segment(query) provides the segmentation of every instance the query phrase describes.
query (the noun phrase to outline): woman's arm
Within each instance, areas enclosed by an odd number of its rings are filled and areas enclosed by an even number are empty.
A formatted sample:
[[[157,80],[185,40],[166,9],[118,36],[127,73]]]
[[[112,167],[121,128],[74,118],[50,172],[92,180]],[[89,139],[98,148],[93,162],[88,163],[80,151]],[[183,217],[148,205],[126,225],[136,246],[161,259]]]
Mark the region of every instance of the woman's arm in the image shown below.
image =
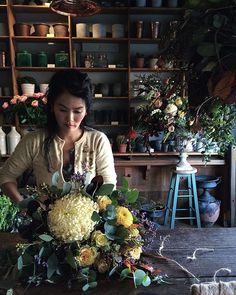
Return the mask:
[[[17,188],[17,184],[14,182],[7,182],[3,184],[2,184],[1,188],[4,194],[10,197],[13,202],[17,204],[18,203],[23,200],[23,198],[19,192]]]

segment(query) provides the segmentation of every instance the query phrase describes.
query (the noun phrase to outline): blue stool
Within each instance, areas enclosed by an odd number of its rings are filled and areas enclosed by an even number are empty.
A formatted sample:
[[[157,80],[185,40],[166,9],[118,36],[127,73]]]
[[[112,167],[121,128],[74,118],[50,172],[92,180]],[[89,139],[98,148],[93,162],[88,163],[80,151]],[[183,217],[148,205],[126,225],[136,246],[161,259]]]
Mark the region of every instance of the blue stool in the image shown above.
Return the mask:
[[[197,192],[195,175],[198,169],[194,168],[191,170],[187,171],[174,170],[172,174],[168,196],[167,206],[164,221],[164,225],[167,225],[168,223],[170,211],[172,212],[171,216],[171,220],[170,229],[174,229],[175,224],[175,220],[180,219],[189,219],[192,226],[193,224],[193,220],[196,219],[197,227],[201,229],[201,224],[199,210]],[[188,198],[189,208],[185,209],[177,208],[177,203],[179,198]],[[187,189],[179,189],[180,182],[180,178],[187,178],[188,185]],[[176,217],[176,211],[189,211],[189,216],[183,217]],[[179,194],[179,192],[187,192],[187,194]],[[193,207],[194,204],[194,209]]]

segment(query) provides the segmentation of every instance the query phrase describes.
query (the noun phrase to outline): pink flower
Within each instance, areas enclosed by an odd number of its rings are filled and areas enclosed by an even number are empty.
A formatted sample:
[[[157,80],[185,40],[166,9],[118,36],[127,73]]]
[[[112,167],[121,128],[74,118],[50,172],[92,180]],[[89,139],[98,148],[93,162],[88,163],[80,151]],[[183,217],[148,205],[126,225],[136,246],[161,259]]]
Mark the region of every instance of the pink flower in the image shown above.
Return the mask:
[[[4,109],[7,109],[9,106],[8,102],[4,102],[2,105],[3,110]]]
[[[31,104],[33,107],[38,107],[38,101],[37,100],[33,100]]]
[[[10,104],[14,104],[13,105],[17,104],[17,101],[19,96],[15,96],[10,100]]]
[[[175,127],[172,125],[168,127],[168,131],[170,132],[174,132],[175,131]]]
[[[23,102],[27,100],[27,96],[25,95],[21,95],[23,96],[19,96],[18,100],[21,102]]]
[[[39,98],[43,96],[44,96],[44,94],[40,92],[36,93],[34,93],[33,96],[35,98]]]
[[[161,94],[158,90],[156,93],[155,91],[155,98],[159,98]]]
[[[46,104],[47,104],[47,97],[43,97],[42,100],[43,103]]]

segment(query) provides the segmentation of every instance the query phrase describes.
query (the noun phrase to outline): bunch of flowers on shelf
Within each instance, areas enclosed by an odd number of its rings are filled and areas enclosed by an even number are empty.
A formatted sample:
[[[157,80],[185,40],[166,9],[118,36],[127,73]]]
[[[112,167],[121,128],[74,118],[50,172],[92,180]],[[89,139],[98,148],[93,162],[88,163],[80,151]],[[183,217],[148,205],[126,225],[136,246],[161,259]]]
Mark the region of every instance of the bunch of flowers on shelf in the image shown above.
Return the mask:
[[[56,283],[61,281],[70,284],[74,281],[81,282],[84,291],[97,286],[101,274],[120,279],[131,278],[136,288],[138,285],[149,286],[153,280],[155,283],[162,282],[165,275],[161,275],[161,271],[142,261],[141,256],[147,248],[156,237],[156,226],[140,210],[138,199],[139,192],[135,189],[128,189],[128,181],[123,179],[122,187],[115,189],[113,184],[103,184],[102,176],[97,176],[89,183],[89,172],[81,174],[77,173],[72,177],[71,182],[65,182],[62,189],[58,189],[59,173],[55,172],[52,179],[52,186],[44,185],[28,188],[29,196],[20,203],[19,208],[27,208],[28,221],[19,227],[19,232],[28,242],[17,245],[19,255],[17,263],[18,275],[19,280],[27,284],[39,285],[44,282]]]
[[[162,79],[156,74],[152,74],[148,75],[141,75],[138,77],[140,82],[138,98],[139,97],[146,101],[138,106],[134,116],[135,120],[135,126],[143,131],[146,136],[150,136],[157,135],[160,131],[164,131],[164,142],[168,139],[173,139],[184,130],[190,130],[190,127],[193,122],[193,118],[190,112],[188,97],[182,94],[183,90],[183,85],[180,79],[171,77]]]
[[[2,103],[2,110],[10,116],[15,116],[15,114],[17,114],[19,121],[20,125],[26,125],[42,127],[46,124],[46,109],[47,99],[44,93],[43,93],[37,92],[39,93],[35,93],[30,97],[29,97],[25,95],[15,95],[10,101],[6,101]]]

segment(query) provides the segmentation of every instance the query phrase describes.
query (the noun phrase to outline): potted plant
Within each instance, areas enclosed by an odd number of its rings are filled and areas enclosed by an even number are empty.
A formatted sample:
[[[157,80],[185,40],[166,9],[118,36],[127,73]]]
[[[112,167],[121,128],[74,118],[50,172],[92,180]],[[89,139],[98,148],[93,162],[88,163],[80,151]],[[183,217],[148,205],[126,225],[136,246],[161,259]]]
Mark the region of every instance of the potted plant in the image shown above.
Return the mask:
[[[116,140],[118,151],[118,152],[123,153],[125,153],[127,150],[127,137],[124,135],[117,135]]]
[[[33,77],[29,76],[25,76],[23,77],[19,77],[17,80],[18,86],[19,86],[21,91],[23,95],[32,96],[35,91],[36,84],[36,80]]]

